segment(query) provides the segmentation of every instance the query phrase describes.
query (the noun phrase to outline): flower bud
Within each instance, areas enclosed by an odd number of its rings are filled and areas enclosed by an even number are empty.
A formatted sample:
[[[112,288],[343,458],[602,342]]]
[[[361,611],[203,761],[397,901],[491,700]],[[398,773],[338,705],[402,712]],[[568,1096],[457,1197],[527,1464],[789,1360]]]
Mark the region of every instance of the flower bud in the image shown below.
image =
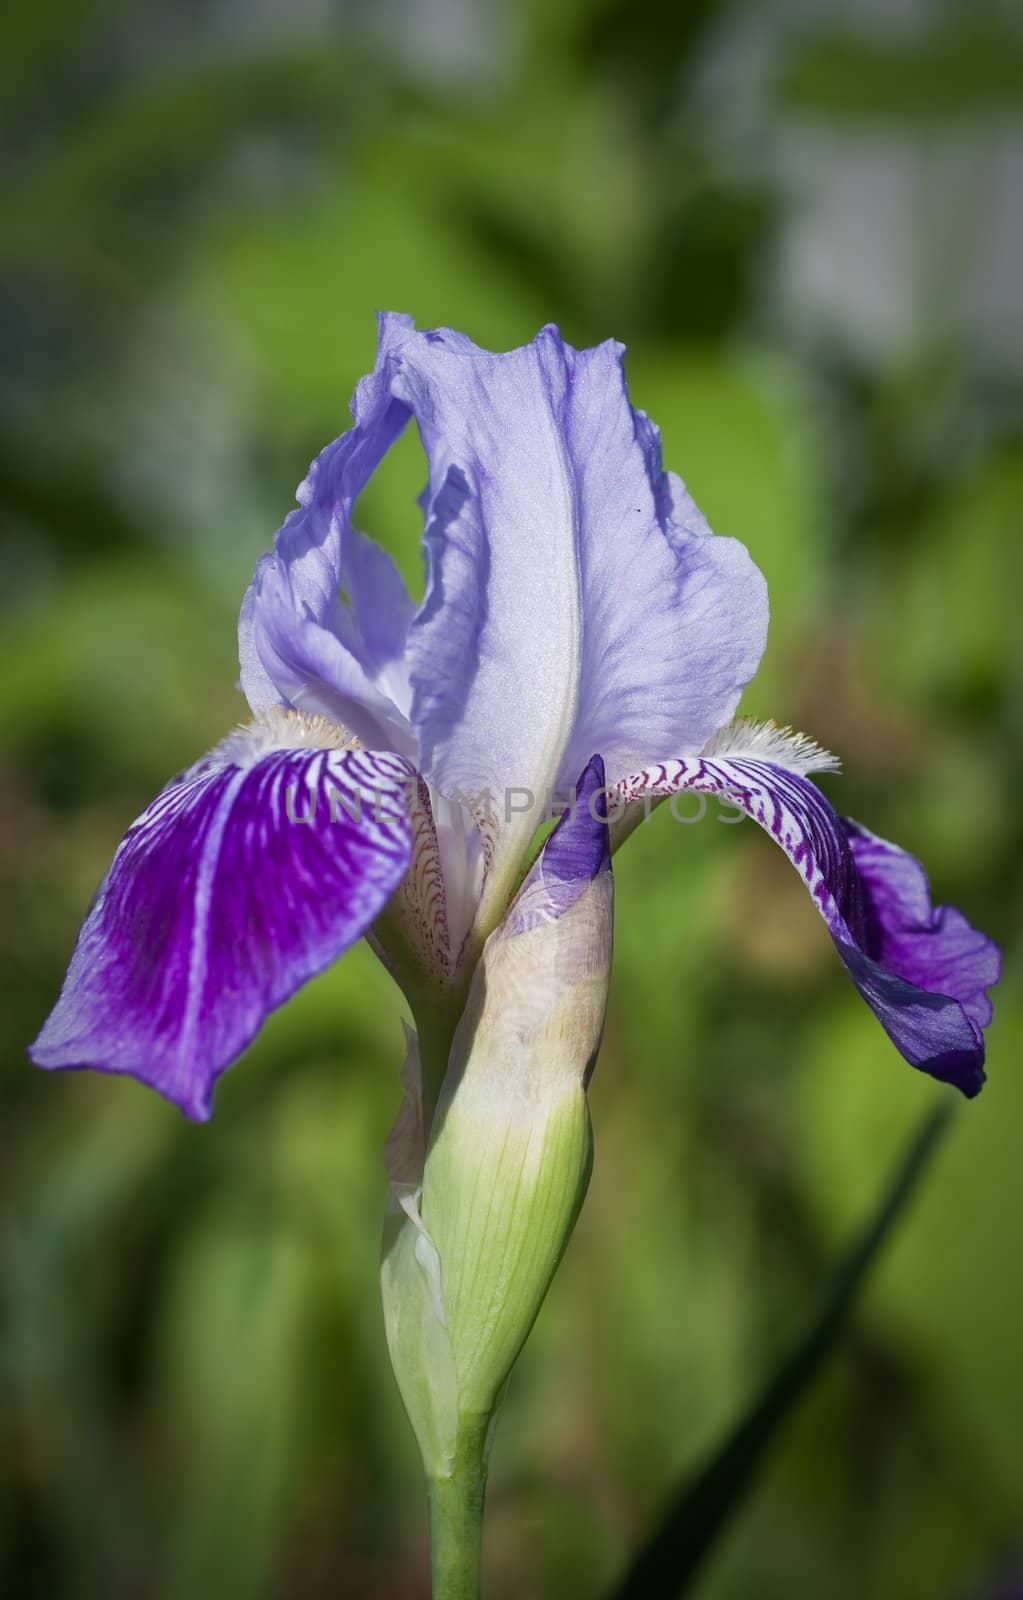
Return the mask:
[[[597,760],[588,767],[574,812],[559,824],[501,924],[485,945],[454,1040],[417,1192],[409,1179],[408,1132],[416,1129],[414,1088],[408,1093],[391,1150],[392,1188],[404,1210],[385,1239],[384,1294],[392,1362],[430,1474],[449,1473],[459,1437],[491,1417],[512,1367],[533,1323],[583,1203],[591,1166],[592,1144],[586,1089],[603,1028],[611,958],[613,891],[606,821],[590,812],[603,776]]]

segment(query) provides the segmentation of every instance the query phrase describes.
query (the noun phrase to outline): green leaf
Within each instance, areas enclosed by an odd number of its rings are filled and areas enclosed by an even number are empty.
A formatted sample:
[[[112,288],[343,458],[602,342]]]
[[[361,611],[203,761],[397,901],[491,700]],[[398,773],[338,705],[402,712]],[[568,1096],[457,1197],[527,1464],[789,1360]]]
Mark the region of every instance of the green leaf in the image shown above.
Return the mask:
[[[840,1262],[810,1326],[772,1376],[744,1418],[688,1483],[670,1499],[661,1521],[607,1600],[659,1600],[684,1594],[710,1552],[715,1541],[752,1486],[755,1476],[778,1432],[803,1397],[843,1332],[851,1308],[868,1272],[916,1190],[950,1122],[953,1111],[952,1102],[943,1102],[927,1116],[896,1168],[873,1217]]]

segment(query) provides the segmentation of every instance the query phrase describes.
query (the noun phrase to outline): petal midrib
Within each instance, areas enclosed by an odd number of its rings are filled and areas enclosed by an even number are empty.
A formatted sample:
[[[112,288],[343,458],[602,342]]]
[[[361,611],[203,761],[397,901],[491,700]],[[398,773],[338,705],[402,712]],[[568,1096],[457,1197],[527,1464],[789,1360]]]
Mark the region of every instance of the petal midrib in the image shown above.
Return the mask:
[[[567,618],[561,636],[564,643],[556,671],[550,674],[562,691],[554,696],[547,731],[537,754],[536,769],[519,783],[516,774],[505,774],[506,788],[528,787],[534,800],[528,811],[516,812],[501,832],[483,888],[470,942],[478,948],[499,922],[535,832],[548,813],[549,802],[575,725],[579,703],[579,677],[582,654],[583,580],[580,552],[581,529],[577,477],[566,443],[567,411],[572,379],[568,366],[563,365],[564,391],[558,408],[539,368],[534,377],[545,408],[560,470],[561,504],[551,526],[565,529],[557,564],[560,575],[557,614]],[[496,796],[503,820],[507,795]]]

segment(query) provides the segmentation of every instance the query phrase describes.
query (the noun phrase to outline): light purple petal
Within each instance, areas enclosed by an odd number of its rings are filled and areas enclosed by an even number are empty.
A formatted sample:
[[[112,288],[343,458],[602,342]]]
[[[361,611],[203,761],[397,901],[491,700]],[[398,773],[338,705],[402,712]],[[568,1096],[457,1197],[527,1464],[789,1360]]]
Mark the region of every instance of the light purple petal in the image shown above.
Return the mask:
[[[279,705],[328,716],[353,730],[363,741],[407,749],[409,691],[403,656],[413,605],[390,557],[351,527],[353,506],[379,462],[406,425],[410,412],[390,393],[391,355],[410,327],[409,318],[382,318],[375,370],[358,384],[352,407],[354,426],[320,453],[298,491],[299,509],[291,513],[276,536],[273,552],[260,560],[242,608],[238,635],[242,686],[255,714]]]
[[[91,1068],[136,1076],[198,1120],[210,1116],[215,1079],[254,1037],[267,1014],[362,935],[404,875],[412,852],[408,808],[411,769],[400,757],[358,750],[278,749],[247,766],[207,761],[163,792],[128,831],[82,928],[60,998],[30,1052],[43,1068]]]
[[[489,353],[451,330],[419,333],[405,316],[385,315],[375,370],[359,386],[353,407],[355,426],[318,457],[271,554],[260,563],[241,615],[242,682],[256,710],[284,704],[340,720],[369,745],[394,749],[413,759],[433,785],[450,796],[493,797],[488,901],[499,907],[551,793],[571,784],[594,750],[601,750],[612,781],[672,748],[700,747],[731,714],[763,651],[767,617],[764,581],[741,544],[713,536],[679,483],[663,471],[657,429],[628,402],[619,344],[576,352],[549,326],[530,345],[506,354]],[[351,530],[353,501],[411,414],[416,418],[430,465],[424,500],[427,582],[424,603],[410,623],[411,604],[390,562]],[[511,789],[532,792],[533,805],[508,804]]]
[[[611,781],[667,749],[703,744],[730,714],[763,653],[767,614],[764,582],[742,546],[676,520],[655,427],[629,404],[617,343],[577,352],[548,327],[527,347],[497,356],[450,332],[408,335],[396,349],[394,386],[415,412],[430,463],[427,535],[429,566],[426,600],[408,635],[414,710],[423,770],[441,789],[471,791],[526,785],[537,792],[571,783],[595,749],[601,750]]]
[[[723,795],[757,821],[786,852],[806,884],[859,991],[906,1060],[935,1077],[956,1085],[966,1096],[977,1094],[984,1080],[984,1027],[992,1018],[986,991],[1000,976],[998,948],[952,907],[932,907],[924,870],[910,855],[837,814],[808,777],[760,759],[716,756],[673,761],[629,778],[621,788],[626,799],[690,789]]]
[[[339,600],[336,604],[336,615],[326,623],[302,610],[293,594],[289,570],[275,554],[262,557],[242,606],[240,628],[240,652],[243,690],[257,715],[280,705],[311,715],[320,715],[354,733],[364,745],[410,753],[413,743],[406,718],[390,695],[359,660],[354,647],[354,629]]]

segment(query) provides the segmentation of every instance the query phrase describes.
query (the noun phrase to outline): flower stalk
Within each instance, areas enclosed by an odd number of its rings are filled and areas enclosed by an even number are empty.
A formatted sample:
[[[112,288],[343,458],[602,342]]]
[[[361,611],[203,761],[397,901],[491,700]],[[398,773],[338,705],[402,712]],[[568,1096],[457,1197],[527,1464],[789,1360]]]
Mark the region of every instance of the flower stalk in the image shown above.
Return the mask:
[[[465,1419],[450,1473],[428,1478],[433,1600],[477,1600],[481,1590],[483,1521],[488,1457],[491,1431],[490,1418]]]

